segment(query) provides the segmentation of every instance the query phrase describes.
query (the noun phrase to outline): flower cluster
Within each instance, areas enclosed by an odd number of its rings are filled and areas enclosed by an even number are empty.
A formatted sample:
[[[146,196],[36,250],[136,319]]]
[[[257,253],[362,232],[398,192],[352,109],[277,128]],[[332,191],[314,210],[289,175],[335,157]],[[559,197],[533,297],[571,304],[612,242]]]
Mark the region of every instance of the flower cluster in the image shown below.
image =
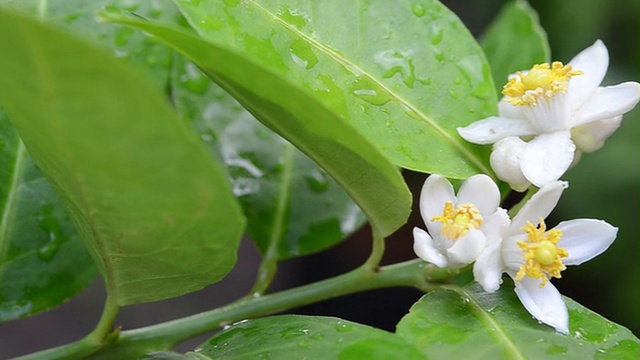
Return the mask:
[[[503,89],[503,98],[499,105],[499,115],[478,121],[457,131],[463,138],[476,144],[494,144],[490,159],[493,170],[499,179],[509,183],[514,190],[523,191],[534,185],[540,188],[511,219],[499,205],[500,195],[497,185],[486,175],[476,175],[466,180],[456,194],[446,178],[433,174],[425,181],[420,198],[420,209],[427,231],[414,228],[414,250],[419,257],[439,267],[454,269],[473,264],[474,279],[489,293],[499,288],[505,273],[514,280],[516,294],[526,309],[539,321],[555,328],[557,332],[568,333],[568,312],[560,294],[549,280],[560,277],[566,266],[582,264],[605,251],[615,239],[618,229],[601,220],[579,219],[562,222],[548,231],[545,221],[569,184],[558,179],[579,159],[582,152],[591,152],[599,149],[620,124],[623,114],[633,109],[640,99],[640,83],[628,82],[613,86],[599,87],[608,67],[608,53],[603,43],[598,40],[565,65],[560,62],[534,65],[530,70],[511,75]]]
[[[603,146],[605,140],[619,127],[623,114],[633,109],[640,99],[640,83],[626,82],[618,85],[603,87],[599,86],[607,70],[609,58],[605,45],[599,40],[571,60],[566,66],[559,62],[535,65],[532,69],[511,75],[503,90],[504,97],[498,106],[499,115],[480,120],[457,130],[466,141],[478,144],[494,144],[490,160],[493,170],[500,179],[507,182],[517,191],[525,191],[531,184],[540,187],[557,180],[580,158],[581,153],[593,152]]]

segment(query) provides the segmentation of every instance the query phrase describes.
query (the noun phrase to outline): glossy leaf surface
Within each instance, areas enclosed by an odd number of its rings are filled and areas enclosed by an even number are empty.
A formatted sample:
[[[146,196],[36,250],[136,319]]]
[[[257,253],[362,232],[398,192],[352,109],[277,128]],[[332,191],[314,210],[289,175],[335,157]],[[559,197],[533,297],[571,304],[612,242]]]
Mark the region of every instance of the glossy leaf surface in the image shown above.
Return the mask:
[[[524,308],[512,290],[503,285],[498,292],[491,294],[486,293],[476,286],[463,288],[458,292],[442,290],[431,292],[419,300],[397,326],[397,333],[418,347],[432,359],[451,359],[462,353],[474,354],[474,358],[485,359],[511,358],[516,359],[565,359],[569,354],[571,358],[608,359],[637,359],[640,341],[627,329],[607,320],[568,298],[564,298],[568,308],[570,319],[570,335],[557,334],[551,327],[538,323]]]
[[[371,327],[331,317],[285,315],[264,318],[237,323],[215,335],[196,349],[196,354],[211,359],[259,359],[263,358],[278,359],[405,359],[425,359],[418,350],[399,336]]]
[[[499,95],[507,81],[507,76],[516,72],[529,69],[534,65],[550,61],[550,51],[546,33],[539,23],[538,15],[525,0],[518,0],[507,3],[493,22],[482,36],[480,43],[490,63],[494,81]]]
[[[149,22],[117,12],[111,11],[102,15],[109,20],[131,25],[156,36],[187,56],[234,97],[263,123],[289,141],[323,168],[351,197],[366,215],[374,230],[382,236],[389,235],[405,223],[410,211],[411,196],[398,170],[363,137],[310,95],[300,92],[287,81],[240,55],[209,43],[191,34],[175,28]]]
[[[405,168],[457,178],[465,178],[477,172],[491,173],[485,149],[465,142],[457,135],[456,128],[495,113],[495,96],[489,67],[479,46],[459,19],[438,1],[424,0],[409,2],[393,2],[382,0],[347,2],[340,0],[309,1],[303,0],[259,1],[176,0],[184,15],[203,38],[220,47],[234,52],[284,78],[298,90],[309,94],[334,114],[354,127],[396,164]]]
[[[60,204],[52,188],[27,154],[5,113],[0,108],[0,198],[1,220],[0,227],[0,322],[27,316],[58,305],[88,285],[97,275],[97,269],[76,232],[69,217]]]
[[[179,113],[190,120],[210,148],[226,165],[232,182],[234,193],[239,200],[248,221],[247,231],[262,253],[275,260],[304,255],[327,248],[343,239],[363,224],[364,217],[359,209],[333,179],[301,152],[260,123],[221,88],[213,83],[193,64],[178,56],[174,60],[171,91],[173,103]]]
[[[237,245],[243,229],[243,219],[221,168],[206,151],[192,132],[174,114],[150,80],[112,57],[102,49],[84,43],[56,29],[11,12],[0,12],[0,53],[10,53],[12,57],[0,57],[0,100],[34,160],[48,178],[67,209],[105,277],[108,290],[120,305],[163,299],[199,289],[222,278],[235,262]]]

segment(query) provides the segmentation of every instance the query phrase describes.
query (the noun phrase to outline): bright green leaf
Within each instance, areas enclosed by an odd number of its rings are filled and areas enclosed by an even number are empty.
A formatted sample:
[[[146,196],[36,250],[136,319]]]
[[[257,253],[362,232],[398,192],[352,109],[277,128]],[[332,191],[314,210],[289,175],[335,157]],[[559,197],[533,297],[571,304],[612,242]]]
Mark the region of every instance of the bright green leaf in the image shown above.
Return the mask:
[[[245,321],[235,324],[219,333],[199,346],[195,353],[210,359],[232,359],[236,360],[249,359],[365,359],[371,360],[380,359],[425,359],[417,349],[397,335],[367,326],[331,317],[284,315]]]
[[[398,170],[365,139],[312,96],[298,90],[279,76],[235,53],[204,41],[182,30],[148,22],[138,18],[111,11],[102,15],[111,21],[128,24],[155,35],[186,55],[233,96],[267,126],[288,140],[330,174],[361,208],[376,231],[382,236],[389,235],[406,222],[410,210],[411,196]]]
[[[248,219],[247,231],[262,253],[275,260],[304,255],[326,248],[340,241],[363,224],[364,217],[358,208],[331,177],[292,145],[259,123],[243,108],[219,87],[214,84],[191,63],[180,57],[175,58],[172,79],[172,100],[178,112],[192,121],[202,138],[227,166],[235,194],[239,200]]]
[[[565,359],[569,354],[572,358],[607,359],[637,359],[640,341],[628,329],[607,320],[570,299],[565,297],[570,316],[569,335],[558,334],[550,327],[539,323],[526,311],[513,292],[504,285],[498,292],[488,294],[475,285],[470,287],[460,288],[458,292],[443,290],[431,292],[418,301],[398,324],[397,333],[421,349],[431,359],[452,359],[463,353],[474,354],[474,359]]]
[[[398,2],[383,0],[352,1],[336,0],[311,1],[303,0],[262,1],[176,0],[187,20],[202,37],[218,47],[231,51],[287,80],[296,91],[302,91],[312,96],[332,113],[353,126],[396,164],[405,168],[457,178],[466,178],[478,172],[491,174],[486,149],[466,142],[458,136],[456,128],[496,113],[496,101],[489,67],[479,46],[461,21],[437,0],[419,0],[411,2]],[[296,105],[289,103],[287,108],[295,111]],[[269,114],[255,114],[259,118]]]
[[[0,243],[0,321],[31,315],[58,305],[67,300],[86,286],[97,276],[97,269],[84,247],[68,216],[47,181],[18,140],[18,136],[3,112],[0,116],[0,133],[2,150],[0,190],[4,207]],[[0,0],[0,4],[29,13],[38,13],[48,21],[86,37],[111,49],[119,57],[143,66],[157,79],[160,87],[164,87],[168,77],[170,50],[152,38],[123,26],[105,26],[96,22],[95,15],[103,6],[111,4],[124,5],[120,0],[98,0],[89,2],[82,0],[68,0],[43,3],[35,0]],[[144,0],[127,0],[126,7],[154,18],[168,19],[177,16],[177,10],[171,1],[165,0],[163,4]],[[12,204],[5,202],[11,189],[13,193]]]
[[[9,12],[0,12],[0,94],[0,100],[34,160],[49,180],[66,207],[105,277],[110,295],[121,305],[163,299],[199,289],[222,278],[235,263],[237,245],[243,229],[243,219],[221,168],[206,151],[192,132],[171,110],[166,101],[149,79],[110,56],[102,49],[84,43],[52,27]]]
[[[1,212],[0,233],[0,322],[28,316],[60,304],[88,285],[97,275],[97,270],[75,230],[69,217],[63,209],[49,184],[30,159],[20,141],[17,134],[10,124],[5,113],[0,108],[0,208]]]
[[[497,17],[482,36],[480,43],[489,61],[494,80],[498,93],[501,93],[503,85],[507,82],[508,75],[519,71],[530,69],[535,64],[549,62],[550,51],[546,33],[539,23],[537,14],[525,0],[516,0],[505,5]]]

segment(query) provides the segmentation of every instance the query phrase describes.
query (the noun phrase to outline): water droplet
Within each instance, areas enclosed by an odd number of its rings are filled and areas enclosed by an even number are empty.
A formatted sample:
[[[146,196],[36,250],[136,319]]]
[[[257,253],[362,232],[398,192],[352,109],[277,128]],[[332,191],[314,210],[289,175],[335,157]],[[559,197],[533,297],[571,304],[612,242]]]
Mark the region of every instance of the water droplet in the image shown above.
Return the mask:
[[[278,16],[287,23],[292,25],[299,30],[300,30],[308,23],[308,19],[306,15],[297,10],[293,10],[286,8],[282,8]]]
[[[435,34],[431,37],[431,44],[433,45],[437,45],[441,43],[443,39],[444,35],[444,33],[443,29],[434,27],[433,33]]]
[[[290,48],[290,55],[292,60],[298,65],[306,69],[311,69],[318,63],[318,59],[316,55],[310,45],[306,42],[299,39],[295,39]]]
[[[453,90],[450,90],[449,93],[450,97],[456,99],[459,97],[458,93]]]
[[[306,340],[301,340],[296,344],[300,347],[306,348],[309,347],[309,342]]]
[[[461,84],[462,80],[461,78],[457,77],[456,77],[453,82],[456,86],[457,85]]]
[[[356,78],[351,87],[351,92],[358,97],[363,100],[373,105],[377,106],[381,106],[392,100],[386,90],[382,88],[376,83],[367,76],[365,75],[361,75]]]
[[[312,335],[311,334],[311,338],[315,340],[322,340],[324,339],[324,335],[321,333],[316,333]]]
[[[37,255],[41,260],[48,261],[52,259],[59,249],[61,242],[66,240],[59,223],[53,213],[54,209],[54,204],[47,204],[42,207],[42,212],[38,217],[40,229],[47,234],[47,241],[37,249]]]
[[[421,17],[425,15],[426,11],[424,7],[420,4],[413,4],[412,6],[412,10],[414,14],[418,17]]]
[[[434,57],[438,62],[442,62],[444,59],[444,54],[442,50],[437,48],[433,48]]]
[[[413,61],[408,58],[409,54],[397,52],[397,51],[388,50],[376,54],[374,61],[383,68],[383,78],[390,78],[399,73],[401,76],[405,85],[410,88],[414,87],[415,78]]]
[[[334,327],[336,330],[337,331],[342,333],[349,332],[353,330],[351,326],[341,321],[338,321]]]
[[[322,193],[326,191],[329,187],[330,183],[328,177],[325,173],[321,172],[319,170],[311,173],[304,177],[310,189],[315,193]]]

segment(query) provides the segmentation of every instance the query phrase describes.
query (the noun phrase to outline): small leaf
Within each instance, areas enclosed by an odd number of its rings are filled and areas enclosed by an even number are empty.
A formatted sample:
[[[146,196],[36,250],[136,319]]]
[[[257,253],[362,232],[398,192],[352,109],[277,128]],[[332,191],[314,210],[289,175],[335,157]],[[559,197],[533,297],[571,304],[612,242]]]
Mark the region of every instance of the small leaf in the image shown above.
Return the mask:
[[[104,50],[84,43],[57,29],[16,14],[0,10],[0,53],[11,56],[0,56],[0,100],[34,160],[51,183],[69,212],[104,276],[109,293],[121,305],[158,300],[197,290],[222,278],[233,267],[244,221],[222,169],[209,155],[195,136],[174,113],[149,79],[108,55]]]
[[[550,50],[545,30],[540,26],[537,13],[523,0],[516,0],[506,4],[497,17],[482,36],[480,43],[489,61],[494,81],[500,95],[503,86],[507,81],[508,75],[520,71],[529,69],[535,64],[549,62]]]
[[[362,225],[365,219],[360,210],[329,175],[289,143],[258,122],[222,89],[213,83],[193,64],[178,56],[174,60],[171,94],[174,105],[179,113],[191,121],[211,150],[218,155],[227,166],[235,194],[242,206],[248,221],[247,231],[262,253],[275,260],[304,255],[324,249],[339,242]]]
[[[411,196],[398,170],[363,137],[320,103],[315,98],[297,90],[287,81],[235,53],[208,43],[189,33],[160,24],[156,24],[117,12],[111,11],[102,14],[105,19],[134,26],[158,37],[191,59],[210,77],[223,87],[253,114],[260,114],[257,118],[270,128],[288,140],[330,174],[361,208],[374,229],[382,236],[389,235],[406,222],[410,210]]]
[[[0,208],[1,212],[0,235],[0,322],[28,316],[61,304],[93,281],[98,274],[97,269],[76,232],[70,218],[61,206],[52,188],[31,160],[4,112],[0,108]]]
[[[397,165],[409,169],[457,178],[466,178],[478,172],[491,173],[486,149],[466,142],[458,136],[456,128],[496,113],[496,101],[489,67],[479,46],[461,21],[437,0],[420,0],[401,3],[383,0],[371,0],[360,2],[337,0],[309,1],[305,0],[261,1],[175,0],[185,17],[202,38],[223,49],[233,52],[283,78],[297,91],[305,92],[341,119],[354,127]],[[283,105],[294,113],[305,110],[291,102]],[[269,114],[255,114],[258,119]],[[262,80],[254,79],[255,86]]]
[[[637,359],[640,341],[627,329],[611,322],[565,297],[570,316],[569,335],[558,334],[551,327],[538,323],[524,308],[511,289],[507,289],[505,285],[495,293],[486,293],[477,285],[463,288],[458,288],[458,292],[443,290],[434,291],[422,297],[399,323],[397,327],[397,333],[418,347],[432,359],[451,359],[462,353],[474,354],[476,359],[494,359],[503,358],[526,359],[548,359],[555,358],[564,359],[569,353],[572,358]]]
[[[417,349],[397,335],[364,325],[330,317],[287,315],[244,321],[233,325],[217,334],[199,346],[196,353],[210,359],[301,359],[305,358],[314,359],[425,359]]]

